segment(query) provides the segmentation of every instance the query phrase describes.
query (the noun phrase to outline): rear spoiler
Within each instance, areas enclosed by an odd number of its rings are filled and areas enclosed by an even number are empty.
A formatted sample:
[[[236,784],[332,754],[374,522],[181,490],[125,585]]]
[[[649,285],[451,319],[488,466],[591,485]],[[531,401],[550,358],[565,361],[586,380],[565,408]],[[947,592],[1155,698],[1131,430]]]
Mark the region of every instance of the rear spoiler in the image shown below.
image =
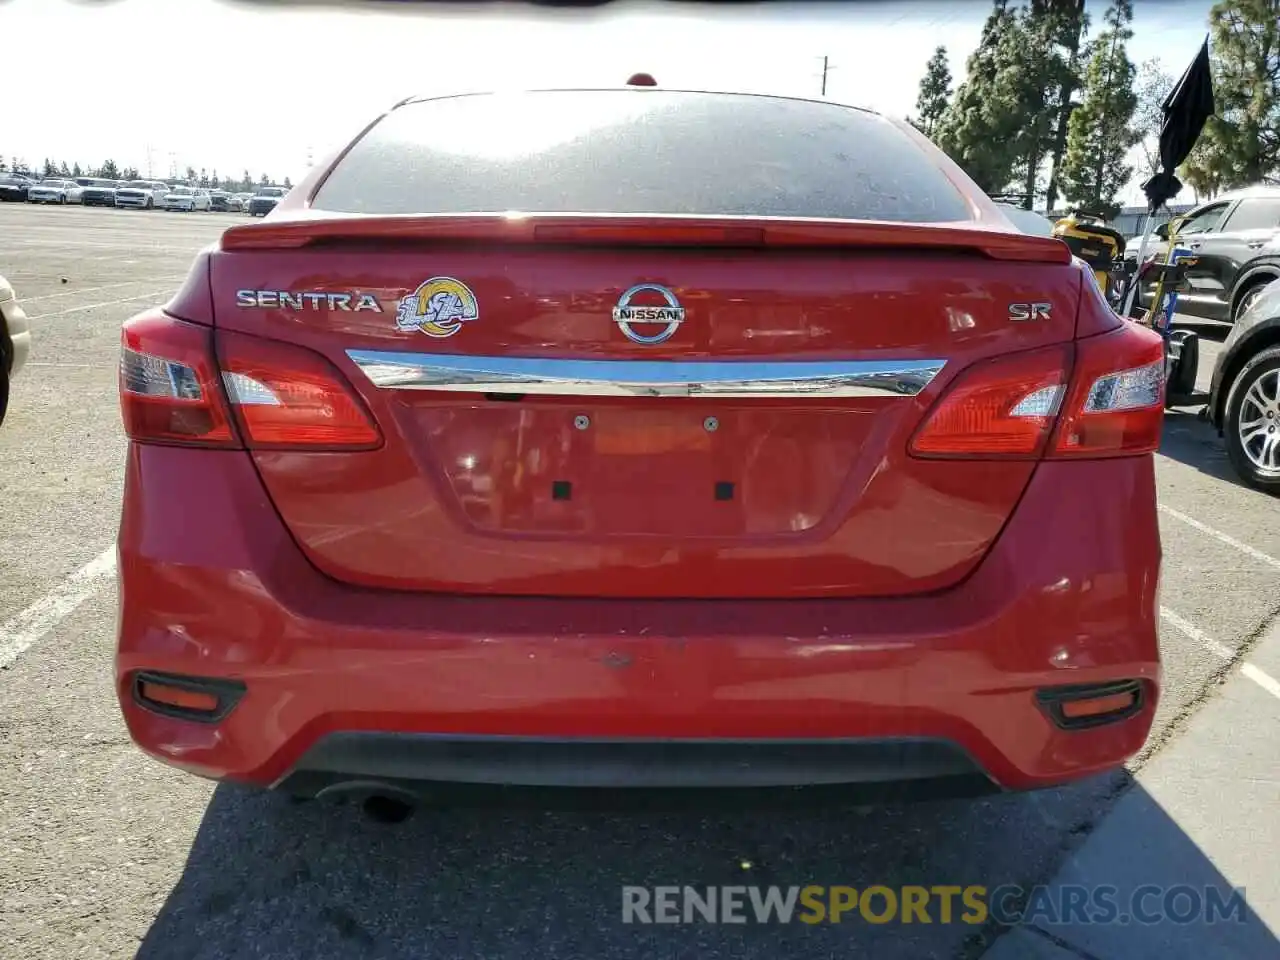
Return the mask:
[[[1068,264],[1072,253],[1060,240],[1009,231],[1005,226],[972,222],[930,224],[818,219],[557,214],[553,215],[464,214],[460,215],[318,215],[306,210],[289,217],[232,227],[222,234],[221,248],[228,251],[293,249],[342,241],[452,241],[521,244],[602,244],[637,246],[685,246],[739,248],[856,248],[905,249],[976,253],[995,260]]]

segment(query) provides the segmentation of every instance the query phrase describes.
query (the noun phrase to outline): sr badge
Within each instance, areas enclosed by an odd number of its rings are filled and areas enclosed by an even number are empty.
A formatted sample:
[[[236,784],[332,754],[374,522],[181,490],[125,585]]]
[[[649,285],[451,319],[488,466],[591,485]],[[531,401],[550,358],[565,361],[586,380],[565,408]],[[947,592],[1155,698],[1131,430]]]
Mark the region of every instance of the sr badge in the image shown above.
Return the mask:
[[[478,318],[478,305],[474,294],[463,282],[447,277],[435,277],[423,282],[413,293],[399,300],[396,318],[396,327],[403,331],[419,330],[429,336],[443,338],[452,336],[461,330],[464,323]]]

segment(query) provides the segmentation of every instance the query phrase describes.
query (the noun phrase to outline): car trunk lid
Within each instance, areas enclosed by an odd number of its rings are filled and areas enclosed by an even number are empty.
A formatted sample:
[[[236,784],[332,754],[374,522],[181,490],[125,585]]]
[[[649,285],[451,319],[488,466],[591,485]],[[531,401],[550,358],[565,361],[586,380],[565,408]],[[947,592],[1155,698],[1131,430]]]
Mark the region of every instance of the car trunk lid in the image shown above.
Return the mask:
[[[322,354],[349,377],[380,425],[385,441],[379,450],[346,453],[273,450],[253,454],[269,495],[301,547],[318,567],[341,581],[374,587],[466,593],[616,597],[900,596],[952,586],[974,568],[1007,520],[1035,467],[1030,461],[916,460],[907,445],[931,403],[960,370],[981,359],[1072,340],[1081,280],[1060,242],[979,228],[664,217],[318,217],[295,214],[291,220],[231,229],[213,258],[212,288],[217,328],[295,343]],[[1011,320],[1011,304],[1051,304],[1030,323]]]

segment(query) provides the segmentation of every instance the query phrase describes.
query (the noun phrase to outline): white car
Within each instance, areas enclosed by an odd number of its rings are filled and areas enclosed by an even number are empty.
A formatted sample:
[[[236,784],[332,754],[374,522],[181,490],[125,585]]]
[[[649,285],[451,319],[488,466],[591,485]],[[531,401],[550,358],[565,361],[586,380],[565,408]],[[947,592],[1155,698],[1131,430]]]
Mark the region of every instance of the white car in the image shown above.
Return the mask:
[[[173,189],[163,182],[146,180],[134,180],[121,185],[115,192],[115,206],[120,207],[128,207],[146,209],[163,207],[165,196]]]
[[[8,403],[10,381],[24,365],[30,352],[31,336],[27,317],[16,299],[13,289],[4,277],[0,275],[0,423],[4,419]]]
[[[164,209],[178,211],[210,211],[212,202],[210,191],[208,189],[179,186],[171,189],[165,196],[163,200]]]
[[[998,206],[1009,220],[1022,232],[1037,236],[1049,237],[1053,235],[1054,223],[1042,215],[1012,204],[997,201]]]
[[[47,179],[31,185],[28,192],[28,201],[34,203],[54,203],[59,204],[80,203],[82,199],[83,188],[73,181],[68,179]]]

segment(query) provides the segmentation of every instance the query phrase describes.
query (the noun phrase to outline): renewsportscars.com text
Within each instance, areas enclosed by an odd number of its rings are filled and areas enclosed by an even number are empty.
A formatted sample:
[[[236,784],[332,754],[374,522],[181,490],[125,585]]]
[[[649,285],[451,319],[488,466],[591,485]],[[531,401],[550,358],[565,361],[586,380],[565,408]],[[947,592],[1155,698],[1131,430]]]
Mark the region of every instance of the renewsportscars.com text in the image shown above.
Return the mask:
[[[743,886],[708,887],[676,886],[623,886],[622,891],[622,921],[630,924],[769,923],[959,923],[979,925],[993,919],[1007,926],[1031,921],[1046,924],[1126,924],[1246,922],[1245,890],[1210,887],[1143,885],[1124,895],[1117,886],[1039,886],[1026,889],[1012,884],[998,887],[947,885],[890,887],[878,884],[859,889],[851,886]]]

